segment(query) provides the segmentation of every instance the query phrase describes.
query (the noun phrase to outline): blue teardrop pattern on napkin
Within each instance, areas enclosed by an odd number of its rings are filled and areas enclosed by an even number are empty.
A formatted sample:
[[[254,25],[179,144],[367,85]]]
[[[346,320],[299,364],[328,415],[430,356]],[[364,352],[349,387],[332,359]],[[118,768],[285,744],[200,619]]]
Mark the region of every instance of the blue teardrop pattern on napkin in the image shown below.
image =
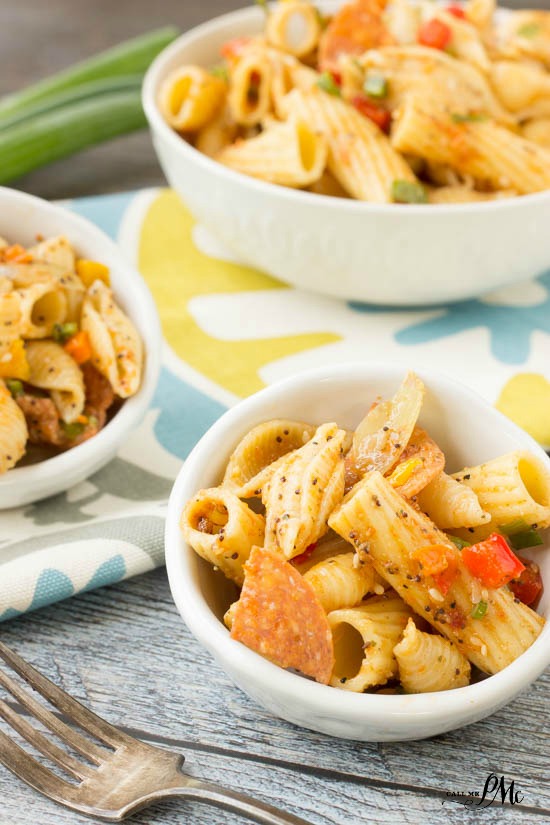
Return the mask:
[[[96,225],[114,240],[116,240],[126,209],[135,197],[135,192],[127,192],[105,195],[100,197],[94,196],[86,197],[71,201],[68,205],[71,211],[87,219]]]
[[[88,583],[80,592],[84,592],[121,581],[126,575],[127,570],[123,556],[119,554],[101,564]]]

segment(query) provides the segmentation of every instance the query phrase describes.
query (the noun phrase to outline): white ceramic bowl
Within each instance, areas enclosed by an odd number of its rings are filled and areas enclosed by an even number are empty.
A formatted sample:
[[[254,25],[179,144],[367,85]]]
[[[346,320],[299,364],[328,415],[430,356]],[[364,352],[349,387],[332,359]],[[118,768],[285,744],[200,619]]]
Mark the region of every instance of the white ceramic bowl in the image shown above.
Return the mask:
[[[63,453],[30,466],[16,467],[0,477],[0,509],[20,506],[62,492],[90,476],[112,459],[128,434],[140,423],[153,397],[160,370],[161,329],[154,302],[145,283],[138,273],[127,263],[114,243],[93,224],[69,211],[40,199],[8,188],[0,187],[0,235],[14,242],[31,245],[39,233],[46,237],[64,234],[82,257],[100,261],[109,267],[113,289],[117,300],[135,324],[144,342],[145,364],[142,385],[136,395],[126,400],[111,421],[92,439]]]
[[[341,426],[353,429],[377,395],[392,396],[407,369],[393,364],[354,364],[318,369],[275,384],[233,407],[206,433],[186,461],[174,485],[169,504],[166,528],[166,562],[174,601],[190,630],[243,692],[275,714],[301,726],[336,736],[358,740],[379,741],[415,739],[431,736],[480,720],[505,704],[541,674],[550,661],[550,622],[530,649],[502,672],[466,688],[421,695],[385,695],[353,694],[316,683],[279,668],[232,639],[221,621],[230,597],[224,581],[183,541],[178,524],[184,504],[199,489],[218,484],[231,450],[252,426],[274,417],[287,417],[317,423],[335,420]],[[545,453],[530,437],[467,388],[436,372],[419,370],[428,390],[420,420],[445,451],[450,472],[515,449],[529,449],[550,465]],[[548,539],[546,547],[533,550],[547,586],[538,611],[550,620],[550,549]]]
[[[550,191],[522,197],[485,203],[449,205],[380,205],[316,195],[268,184],[237,173],[202,155],[173,131],[163,119],[156,103],[161,82],[174,67],[192,63],[208,66],[219,62],[219,46],[233,37],[259,33],[264,20],[262,9],[248,8],[215,19],[184,34],[159,55],[145,76],[143,102],[158,157],[168,180],[201,223],[214,233],[245,262],[303,289],[354,300],[391,305],[431,304],[469,298],[505,285],[532,278],[550,266]]]

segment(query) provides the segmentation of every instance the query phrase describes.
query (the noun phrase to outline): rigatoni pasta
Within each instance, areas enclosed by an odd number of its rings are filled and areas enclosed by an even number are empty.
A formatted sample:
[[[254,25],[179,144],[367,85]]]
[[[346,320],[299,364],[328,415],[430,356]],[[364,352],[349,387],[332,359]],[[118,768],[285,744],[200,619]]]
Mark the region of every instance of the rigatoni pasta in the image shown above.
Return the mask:
[[[377,398],[353,434],[331,422],[317,426],[281,418],[258,424],[236,444],[220,486],[200,491],[184,507],[181,524],[184,538],[195,551],[243,589],[239,597],[226,604],[224,620],[233,637],[276,664],[289,667],[336,688],[354,692],[374,691],[416,693],[449,690],[502,670],[525,652],[540,634],[544,621],[534,608],[543,588],[538,566],[515,552],[544,543],[539,530],[550,525],[550,476],[541,461],[527,452],[513,453],[451,475],[444,471],[445,454],[418,422],[426,387],[414,373],[409,373],[392,399]],[[349,490],[344,496],[346,468]]]
[[[550,116],[550,11],[497,9],[494,0],[470,0],[461,8],[411,0],[346,2],[332,15],[322,15],[311,0],[282,0],[266,5],[264,29],[256,36],[237,37],[222,46],[223,63],[213,67],[179,66],[162,84],[158,104],[168,123],[201,151],[240,172],[271,183],[379,203],[437,204],[479,202],[524,195],[550,188],[548,139],[543,124]],[[289,175],[287,140],[295,144],[283,127],[297,119],[327,140],[328,152],[312,165],[309,176]],[[442,182],[434,167],[445,166],[456,180]]]

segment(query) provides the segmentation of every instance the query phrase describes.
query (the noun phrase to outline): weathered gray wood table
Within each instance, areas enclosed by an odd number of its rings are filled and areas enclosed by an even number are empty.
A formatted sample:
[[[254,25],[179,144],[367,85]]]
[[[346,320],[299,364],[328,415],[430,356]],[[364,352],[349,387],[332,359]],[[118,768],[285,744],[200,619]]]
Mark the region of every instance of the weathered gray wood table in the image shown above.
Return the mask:
[[[429,741],[376,745],[333,740],[283,723],[256,707],[231,683],[185,629],[171,601],[163,569],[131,581],[80,597],[0,626],[0,637],[100,714],[146,740],[184,752],[189,772],[267,799],[317,824],[402,823],[430,825],[437,823],[537,823],[550,816],[550,779],[549,672],[510,706],[483,723]],[[184,29],[219,12],[245,4],[239,0],[93,0],[24,0],[20,3],[0,2],[0,92],[8,91],[119,40],[170,21]],[[163,181],[146,133],[90,151],[27,177],[19,187],[46,197],[65,197],[132,188]],[[0,767],[0,825],[75,825],[90,821],[65,811],[35,794]],[[463,807],[446,800],[446,792],[481,791],[487,775],[493,772],[515,782],[524,799],[512,808],[495,805],[482,810]],[[238,818],[202,806],[179,803],[163,805],[135,817],[137,823],[216,825],[236,825]]]

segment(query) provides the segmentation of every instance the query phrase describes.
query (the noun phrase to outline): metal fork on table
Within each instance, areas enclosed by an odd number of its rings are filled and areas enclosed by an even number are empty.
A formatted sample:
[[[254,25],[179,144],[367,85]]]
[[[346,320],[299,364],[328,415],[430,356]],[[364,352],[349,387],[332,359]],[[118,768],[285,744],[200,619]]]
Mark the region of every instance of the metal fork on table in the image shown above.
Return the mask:
[[[62,779],[0,730],[0,762],[25,782],[49,798],[80,813],[112,821],[120,821],[132,814],[160,800],[175,797],[209,803],[222,809],[240,814],[263,825],[309,825],[304,820],[250,797],[187,775],[181,769],[185,757],[141,742],[103,720],[42,675],[0,641],[0,658],[61,713],[63,717],[81,729],[81,733],[47,708],[17,682],[0,669],[0,683],[34,719],[38,721],[74,752],[82,755],[86,761],[82,761],[60,747],[33,726],[28,719],[0,698],[0,716],[34,748],[71,777],[74,781]]]

